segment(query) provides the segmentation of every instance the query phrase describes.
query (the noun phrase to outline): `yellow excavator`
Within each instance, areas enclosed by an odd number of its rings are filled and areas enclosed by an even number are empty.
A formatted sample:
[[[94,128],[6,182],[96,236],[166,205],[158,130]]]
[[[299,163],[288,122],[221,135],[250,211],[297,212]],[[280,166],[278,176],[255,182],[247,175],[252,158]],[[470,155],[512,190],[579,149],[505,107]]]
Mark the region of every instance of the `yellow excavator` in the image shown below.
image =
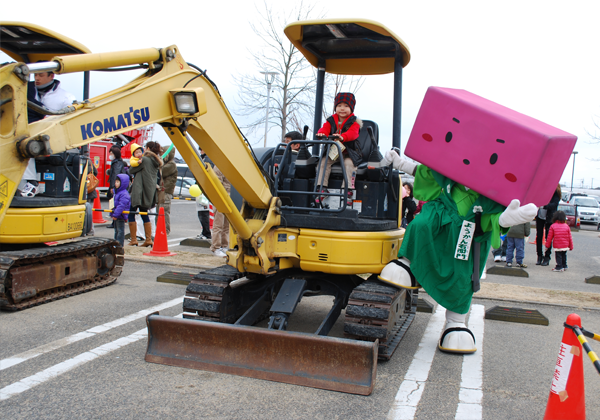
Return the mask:
[[[2,114],[0,184],[6,185],[0,204],[1,243],[7,232],[18,231],[13,195],[30,158],[40,159],[51,154],[64,153],[100,139],[151,124],[160,124],[188,165],[206,196],[229,219],[231,230],[226,265],[197,274],[186,289],[183,319],[151,314],[147,318],[149,336],[146,361],[227,373],[364,395],[372,393],[375,382],[377,360],[390,358],[415,316],[417,292],[395,288],[377,281],[377,275],[396,255],[403,239],[400,174],[390,167],[382,167],[378,143],[378,124],[365,119],[358,140],[363,160],[355,174],[346,174],[344,165],[333,165],[328,192],[321,192],[322,175],[316,169],[333,148],[341,155],[341,147],[332,140],[295,140],[287,145],[281,144],[261,156],[257,156],[231,116],[216,87],[205,71],[185,61],[176,45],[158,49],[154,48],[98,54],[60,54],[33,65],[20,61],[1,67]],[[402,70],[410,61],[410,50],[400,38],[381,24],[366,20],[318,20],[293,23],[284,29],[289,39],[317,70],[317,87],[313,133],[321,127],[325,73],[351,75],[394,74],[393,146],[400,147],[400,127]],[[147,70],[128,84],[73,106],[63,113],[27,125],[27,80],[30,73],[49,71],[60,74],[119,68],[140,65]],[[301,300],[320,295],[333,296],[333,305],[313,334],[288,331],[288,322]],[[211,165],[201,159],[200,147],[243,197],[243,204],[238,209],[219,181]],[[11,268],[3,270],[3,299],[8,299],[15,282]],[[345,308],[344,338],[327,336]],[[53,216],[41,216],[39,231],[30,235],[38,238]],[[354,189],[342,182],[347,176],[354,178]],[[18,35],[18,29],[2,23],[4,28]],[[123,262],[119,254],[114,259],[115,268]],[[54,264],[50,258],[39,266]],[[300,144],[297,154],[291,147]]]
[[[28,67],[39,61],[45,62],[58,55],[65,57],[90,53],[89,49],[74,40],[37,25],[14,22],[0,22],[0,50],[18,62],[12,64],[4,63],[1,69],[0,113],[0,310],[19,310],[113,284],[121,273],[123,262],[123,249],[117,241],[102,238],[82,237],[85,224],[85,205],[87,197],[86,180],[90,166],[89,153],[84,145],[70,147],[74,140],[65,135],[59,140],[41,133],[29,146],[33,149],[19,151],[18,145],[40,126],[56,124],[61,116],[75,111],[75,106],[52,112],[36,102],[31,90],[28,107],[28,82],[31,72]],[[35,158],[36,170],[40,178],[39,189],[44,192],[33,197],[24,197],[14,193],[22,179],[24,167],[31,158]],[[84,73],[84,100],[89,93],[89,72]],[[38,120],[46,116],[44,122],[28,123],[28,118]]]

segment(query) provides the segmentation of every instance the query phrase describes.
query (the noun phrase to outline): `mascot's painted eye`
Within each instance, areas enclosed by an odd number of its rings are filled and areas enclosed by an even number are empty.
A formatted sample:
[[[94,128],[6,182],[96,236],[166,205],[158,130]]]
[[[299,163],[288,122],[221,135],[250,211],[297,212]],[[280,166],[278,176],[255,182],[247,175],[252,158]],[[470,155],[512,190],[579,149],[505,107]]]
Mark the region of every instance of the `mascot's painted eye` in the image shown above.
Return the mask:
[[[452,139],[452,132],[448,132],[445,137],[445,140],[448,144]]]
[[[498,159],[498,155],[495,153],[491,155],[490,160],[490,164],[492,164],[492,165],[496,163]]]
[[[467,159],[464,159],[463,162],[465,165],[469,165],[470,163],[471,162]]]

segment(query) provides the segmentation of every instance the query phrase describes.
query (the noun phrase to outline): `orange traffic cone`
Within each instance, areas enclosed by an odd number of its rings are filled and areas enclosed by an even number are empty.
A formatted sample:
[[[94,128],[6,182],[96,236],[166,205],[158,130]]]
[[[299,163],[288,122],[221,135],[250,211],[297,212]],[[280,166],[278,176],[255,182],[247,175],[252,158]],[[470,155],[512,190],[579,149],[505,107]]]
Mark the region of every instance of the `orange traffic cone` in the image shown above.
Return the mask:
[[[583,363],[583,352],[582,347],[574,331],[567,327],[565,328],[560,346],[545,415],[544,420],[572,419],[573,420],[586,419],[585,406],[584,378]],[[572,314],[567,317],[567,324],[581,328],[581,318],[576,314]]]
[[[212,204],[213,203],[209,204],[209,229],[212,231],[214,219],[214,208]]]
[[[158,219],[156,229],[156,234],[154,240],[154,244],[151,251],[142,255],[163,257],[176,255],[176,253],[170,252],[168,248],[165,219],[164,214],[164,209],[162,206],[159,211]]]
[[[103,218],[102,213],[102,212],[93,211],[93,223],[97,224],[106,223],[108,222]],[[96,192],[96,197],[94,200],[93,208],[96,209],[101,209],[101,206],[100,197],[97,189]]]
[[[531,241],[528,243],[533,244],[537,244],[536,239],[537,241],[537,233],[535,237],[534,235],[534,239],[532,243]],[[546,233],[547,233],[544,228],[543,237],[543,241],[545,244],[546,238]]]

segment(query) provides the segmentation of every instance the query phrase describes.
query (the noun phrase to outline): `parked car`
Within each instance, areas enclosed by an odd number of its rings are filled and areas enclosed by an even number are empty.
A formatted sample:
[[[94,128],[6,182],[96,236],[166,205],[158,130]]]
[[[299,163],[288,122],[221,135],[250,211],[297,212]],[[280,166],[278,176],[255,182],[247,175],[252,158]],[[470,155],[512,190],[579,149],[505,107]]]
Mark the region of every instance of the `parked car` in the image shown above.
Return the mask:
[[[178,177],[184,177],[182,178],[192,177],[193,179],[193,174],[189,168],[187,164],[176,164],[178,172]]]
[[[566,215],[567,220],[567,224],[572,228],[580,229],[580,218],[577,210],[578,210],[576,206],[572,204],[560,203],[557,209],[559,211],[563,211]]]
[[[595,199],[600,205],[600,196],[596,195],[592,195],[588,194],[588,197],[591,197]]]
[[[576,197],[586,197],[587,195],[586,193],[567,191],[562,193],[562,201],[563,201],[567,203],[572,203],[572,200]]]
[[[189,188],[197,183],[194,178],[184,177],[186,178],[179,177],[176,181],[176,185],[173,193],[174,197],[180,197],[193,198],[189,191]]]
[[[571,203],[577,206],[577,210],[580,217],[581,223],[590,223],[594,224],[598,226],[600,221],[600,205],[594,198],[585,196],[584,197],[576,196],[572,198]]]

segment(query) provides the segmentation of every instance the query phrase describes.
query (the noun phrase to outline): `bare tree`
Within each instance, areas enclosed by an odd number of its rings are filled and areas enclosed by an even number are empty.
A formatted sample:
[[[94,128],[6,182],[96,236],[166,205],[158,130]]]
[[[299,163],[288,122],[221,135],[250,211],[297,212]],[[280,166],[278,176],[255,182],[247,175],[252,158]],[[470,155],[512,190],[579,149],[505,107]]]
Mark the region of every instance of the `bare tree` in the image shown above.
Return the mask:
[[[278,3],[290,11],[286,14],[276,11],[264,1],[263,6],[264,10],[257,10],[260,18],[257,24],[251,24],[252,31],[262,40],[263,47],[256,51],[250,51],[255,63],[256,69],[250,73],[235,76],[234,80],[238,90],[238,115],[248,117],[250,122],[243,127],[250,133],[256,132],[265,126],[267,106],[267,79],[259,72],[273,72],[277,73],[272,86],[269,108],[269,126],[281,127],[281,140],[289,128],[300,129],[304,122],[312,121],[314,110],[314,95],[316,80],[309,64],[302,55],[289,41],[282,31],[285,25],[295,20],[306,20],[314,13],[314,6],[301,3],[289,10],[289,3]]]
[[[590,132],[586,130],[586,133],[590,136],[592,140],[588,143],[600,145],[600,117],[598,116],[594,116],[592,120],[593,120],[593,123],[594,127],[593,132]],[[597,162],[600,161],[600,158],[586,157],[586,159]]]

